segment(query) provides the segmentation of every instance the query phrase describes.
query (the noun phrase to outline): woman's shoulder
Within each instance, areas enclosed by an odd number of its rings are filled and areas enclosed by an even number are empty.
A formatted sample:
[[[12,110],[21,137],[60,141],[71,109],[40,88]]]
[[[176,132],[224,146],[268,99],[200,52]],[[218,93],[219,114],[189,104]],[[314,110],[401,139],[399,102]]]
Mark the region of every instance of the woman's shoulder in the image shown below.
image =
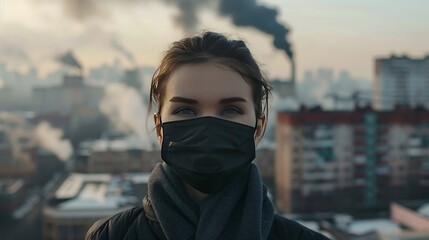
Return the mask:
[[[101,219],[94,223],[88,231],[85,238],[87,240],[121,239],[128,233],[130,233],[130,229],[141,224],[140,222],[142,217],[144,217],[143,211],[143,207],[134,207],[116,214],[113,216],[106,219]]]
[[[309,229],[295,221],[286,218],[276,214],[273,223],[271,230],[270,239],[277,239],[306,240],[328,240],[330,239],[321,234]]]
[[[138,239],[142,231],[146,235],[151,235],[150,239],[152,239],[152,234],[147,234],[151,231],[145,227],[147,219],[145,215],[142,207],[135,207],[121,212],[109,218],[100,220],[93,224],[91,228],[88,231],[85,238],[87,240],[98,240],[119,239],[123,239],[126,237],[132,239]],[[319,233],[313,231],[295,221],[276,215],[275,216],[270,233],[269,239],[312,240],[328,240],[330,239]]]

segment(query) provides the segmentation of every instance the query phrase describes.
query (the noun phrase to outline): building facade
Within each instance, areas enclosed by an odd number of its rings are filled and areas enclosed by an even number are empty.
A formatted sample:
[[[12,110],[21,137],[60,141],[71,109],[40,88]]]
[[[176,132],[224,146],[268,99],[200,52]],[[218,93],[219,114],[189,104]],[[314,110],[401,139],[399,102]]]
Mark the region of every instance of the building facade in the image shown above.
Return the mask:
[[[36,87],[33,91],[34,108],[37,114],[45,114],[54,112],[68,115],[73,114],[77,114],[80,116],[88,118],[92,118],[99,108],[99,105],[104,95],[104,91],[102,87],[98,86],[88,85],[85,84],[82,76],[69,75],[65,75],[62,84],[58,86],[48,87]]]
[[[11,178],[22,178],[28,180],[35,176],[37,173],[37,167],[36,154],[37,148],[26,133],[22,131],[21,132],[14,130],[11,126],[7,126],[7,124],[2,124],[0,119],[0,177]]]
[[[277,116],[277,128],[276,137],[277,145],[275,167],[276,203],[279,210],[283,212],[357,211],[372,209],[387,209],[389,201],[395,200],[428,198],[429,176],[429,111],[419,108],[400,108],[390,111],[374,111],[370,107],[356,109],[352,111],[325,111],[320,108],[307,109],[303,108],[295,112],[279,112]]]
[[[74,171],[85,173],[114,173],[116,174],[128,172],[148,172],[152,171],[156,164],[160,162],[160,156],[161,154],[159,150],[149,150],[143,149],[141,143],[143,140],[135,136],[128,136],[115,139],[100,139],[92,141],[83,142],[78,149],[76,158],[74,164]]]
[[[270,84],[273,88],[273,91],[277,94],[282,98],[294,98],[296,95],[296,89],[295,82],[293,81],[279,80],[281,79],[270,80]]]
[[[393,109],[395,105],[405,105],[416,106],[421,105],[429,107],[429,56],[419,59],[415,59],[404,56],[399,57],[395,56],[392,56],[388,58],[380,58],[375,60],[375,71],[374,94],[374,105],[376,109],[384,110]]]
[[[25,193],[24,189],[25,181],[22,179],[0,178],[0,216],[7,216],[12,215],[15,210],[24,202],[25,198]]]

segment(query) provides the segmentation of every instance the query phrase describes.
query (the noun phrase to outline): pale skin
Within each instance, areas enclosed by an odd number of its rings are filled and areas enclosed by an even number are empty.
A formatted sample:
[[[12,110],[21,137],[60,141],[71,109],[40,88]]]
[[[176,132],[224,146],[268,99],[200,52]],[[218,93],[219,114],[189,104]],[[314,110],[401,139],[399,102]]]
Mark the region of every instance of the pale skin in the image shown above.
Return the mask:
[[[256,122],[255,107],[252,95],[252,88],[239,73],[229,68],[218,63],[208,62],[207,63],[187,64],[181,66],[172,73],[167,82],[163,98],[161,99],[163,106],[160,112],[162,122],[174,121],[206,116],[212,116],[248,125],[254,127]],[[185,182],[185,189],[194,201],[199,202],[205,199],[208,195],[197,190]],[[263,116],[258,118],[254,137],[255,141],[255,146],[261,140],[266,118]],[[159,115],[155,113],[154,118],[160,146],[161,145],[163,136]]]

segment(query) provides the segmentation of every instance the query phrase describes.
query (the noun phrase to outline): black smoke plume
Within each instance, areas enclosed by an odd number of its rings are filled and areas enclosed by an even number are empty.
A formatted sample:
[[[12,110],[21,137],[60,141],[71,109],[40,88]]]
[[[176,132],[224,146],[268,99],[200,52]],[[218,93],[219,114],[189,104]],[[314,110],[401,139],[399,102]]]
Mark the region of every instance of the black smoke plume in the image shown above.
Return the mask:
[[[253,27],[263,32],[273,36],[273,43],[275,47],[284,51],[292,60],[293,54],[291,47],[291,45],[287,40],[287,35],[290,30],[276,20],[278,13],[277,9],[267,7],[261,5],[257,5],[256,0],[221,0],[219,7],[219,10],[222,15],[226,15],[231,17],[234,24],[238,26],[246,26]]]
[[[238,26],[253,27],[273,37],[273,43],[275,47],[282,50],[293,60],[293,53],[291,45],[286,38],[290,30],[277,20],[278,13],[277,9],[257,4],[256,0],[161,0],[166,3],[174,5],[178,8],[179,13],[175,18],[176,23],[180,25],[185,31],[193,31],[198,24],[198,12],[202,6],[207,6],[212,3],[218,3],[218,11],[221,15],[231,17],[234,24]],[[126,3],[150,1],[152,0],[105,0],[101,1],[93,0],[64,0],[66,13],[70,16],[78,20],[85,20],[94,16],[107,15],[104,8],[102,8],[101,3],[105,4],[114,2],[117,3],[121,2]]]
[[[94,17],[99,17],[107,14],[106,13],[102,8],[101,8],[99,3],[102,1],[92,0],[62,0],[64,3],[64,10],[67,15],[72,18],[76,20],[82,21],[83,20],[87,20]]]
[[[214,0],[163,0],[165,3],[170,4],[175,4],[179,11],[178,15],[174,18],[177,24],[182,27],[185,31],[189,32],[194,30],[198,24],[198,18],[197,14],[201,7],[210,3],[211,2],[217,2]]]

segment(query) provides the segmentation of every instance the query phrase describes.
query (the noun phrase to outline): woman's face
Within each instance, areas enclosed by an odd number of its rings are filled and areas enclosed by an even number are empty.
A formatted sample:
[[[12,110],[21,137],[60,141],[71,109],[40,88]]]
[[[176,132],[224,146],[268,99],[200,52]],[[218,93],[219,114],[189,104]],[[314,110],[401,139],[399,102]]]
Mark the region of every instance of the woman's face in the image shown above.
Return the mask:
[[[206,116],[212,116],[240,123],[254,127],[256,123],[255,109],[252,94],[252,88],[239,73],[221,65],[208,62],[210,63],[187,64],[182,66],[175,70],[167,81],[164,91],[163,102],[163,107],[160,113],[162,122],[165,122],[189,119]],[[255,143],[259,142],[265,122],[265,117],[258,119],[257,128],[255,132]],[[161,144],[162,141],[162,128],[158,125],[160,122],[159,116],[155,115],[154,120],[157,126],[157,132]]]

